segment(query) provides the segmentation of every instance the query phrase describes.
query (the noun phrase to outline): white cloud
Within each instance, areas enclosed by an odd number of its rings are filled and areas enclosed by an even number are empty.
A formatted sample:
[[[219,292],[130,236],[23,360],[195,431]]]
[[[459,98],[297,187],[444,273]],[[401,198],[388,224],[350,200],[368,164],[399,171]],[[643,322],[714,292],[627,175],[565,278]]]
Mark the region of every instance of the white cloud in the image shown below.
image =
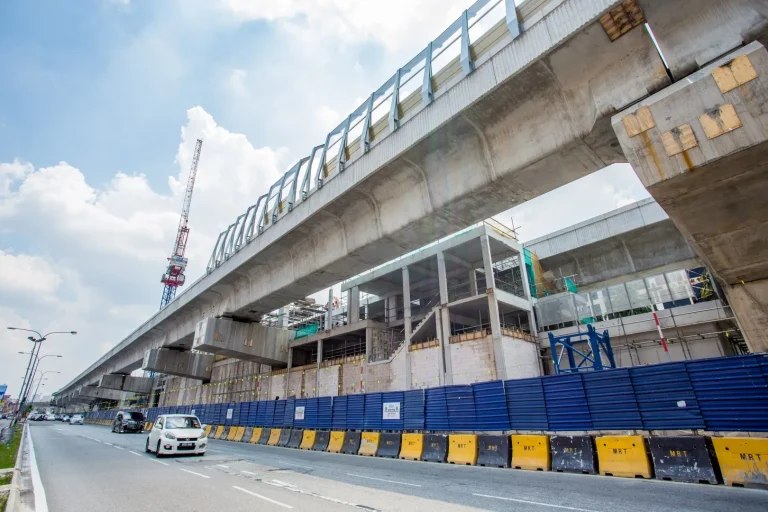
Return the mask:
[[[248,89],[245,81],[248,75],[247,71],[240,69],[233,69],[230,74],[227,81],[227,85],[230,91],[234,94],[241,97],[248,96]]]
[[[0,197],[8,196],[10,193],[10,187],[11,183],[22,178],[27,174],[31,173],[34,169],[32,164],[15,159],[12,163],[0,163]]]
[[[5,293],[18,293],[35,295],[40,300],[44,300],[50,294],[54,292],[61,283],[62,279],[54,270],[48,262],[41,258],[22,254],[18,255],[3,251],[0,247],[0,288]]]

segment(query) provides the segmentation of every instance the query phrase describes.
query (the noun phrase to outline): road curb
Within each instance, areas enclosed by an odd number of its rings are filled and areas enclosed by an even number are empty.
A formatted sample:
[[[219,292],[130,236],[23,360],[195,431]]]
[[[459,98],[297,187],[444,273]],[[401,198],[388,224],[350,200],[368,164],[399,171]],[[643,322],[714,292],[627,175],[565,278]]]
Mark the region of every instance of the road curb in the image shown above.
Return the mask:
[[[22,437],[19,447],[13,472],[8,499],[6,506],[6,512],[20,512],[27,509],[22,506],[19,497],[20,497],[21,485],[21,473],[22,457],[24,449],[24,445],[28,432],[28,424],[24,422]]]

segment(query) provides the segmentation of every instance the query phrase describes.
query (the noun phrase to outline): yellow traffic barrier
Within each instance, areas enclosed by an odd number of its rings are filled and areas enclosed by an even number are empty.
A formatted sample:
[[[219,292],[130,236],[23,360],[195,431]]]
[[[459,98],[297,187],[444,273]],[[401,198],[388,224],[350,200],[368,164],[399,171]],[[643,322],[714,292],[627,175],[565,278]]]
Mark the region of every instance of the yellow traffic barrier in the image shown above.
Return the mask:
[[[246,427],[240,426],[241,427],[237,427],[233,430],[235,430],[234,435],[229,439],[227,440],[231,440],[235,442],[241,442],[245,432]]]
[[[215,439],[219,439],[223,433],[225,427],[223,425],[219,425],[218,427],[217,425],[213,438]]]
[[[283,429],[272,429],[270,433],[270,436],[267,445],[272,446],[276,446],[278,443],[280,438],[281,430]]]
[[[331,431],[329,443],[327,448],[327,452],[336,453],[340,453],[343,447],[346,436],[346,433],[342,431]]]
[[[361,441],[360,446],[358,452],[359,455],[370,456],[376,456],[378,449],[380,441],[381,434],[377,432],[363,432],[361,436]]]
[[[205,437],[209,437],[212,429],[212,425],[206,425],[205,429],[204,430],[204,435]]]
[[[150,422],[145,422],[144,429],[144,430],[148,431],[152,429],[152,423]],[[207,427],[208,431],[210,430],[210,427]]]
[[[643,436],[603,436],[596,439],[599,470],[601,475],[635,478],[635,477],[652,478],[653,474],[650,460]]]
[[[452,464],[469,465],[476,465],[478,456],[478,440],[477,435],[463,434],[457,435],[449,435],[449,444],[447,461]]]
[[[551,469],[551,457],[549,436],[543,435],[511,435],[512,456],[511,465],[512,468],[529,470],[548,471]]]
[[[754,485],[764,487],[768,481],[768,439],[754,438],[735,438],[731,437],[717,438],[712,437],[712,441],[723,478],[725,484],[730,485],[750,486]]]
[[[252,435],[249,441],[249,443],[253,443],[254,444],[258,443],[259,440],[261,436],[263,430],[261,427],[257,427],[253,429]]]
[[[305,450],[311,450],[315,444],[316,436],[316,431],[312,430],[304,430],[302,440],[299,448]]]
[[[227,435],[225,439],[223,440],[231,441],[233,440],[235,435],[236,435],[238,427],[234,426],[231,426]]]
[[[418,461],[421,460],[424,444],[424,434],[402,434],[402,441],[401,450],[399,456],[400,459],[414,460]]]

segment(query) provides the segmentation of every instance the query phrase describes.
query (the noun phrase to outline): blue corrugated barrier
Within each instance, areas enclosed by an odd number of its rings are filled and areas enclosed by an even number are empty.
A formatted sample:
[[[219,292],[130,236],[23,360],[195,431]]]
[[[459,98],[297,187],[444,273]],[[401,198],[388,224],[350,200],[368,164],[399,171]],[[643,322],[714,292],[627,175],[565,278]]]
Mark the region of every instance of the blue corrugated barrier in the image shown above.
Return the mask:
[[[768,431],[768,356],[764,354],[748,355],[534,378],[480,383],[410,391],[291,400],[209,404],[142,409],[148,421],[154,422],[160,414],[196,412],[203,423],[271,427],[288,427],[344,430],[471,431],[486,432],[511,430],[528,431],[662,430],[704,429],[711,431]],[[117,410],[88,412],[88,418],[105,420],[114,419]],[[294,420],[296,405],[305,407],[304,420]],[[228,409],[232,409],[232,419],[226,419]]]

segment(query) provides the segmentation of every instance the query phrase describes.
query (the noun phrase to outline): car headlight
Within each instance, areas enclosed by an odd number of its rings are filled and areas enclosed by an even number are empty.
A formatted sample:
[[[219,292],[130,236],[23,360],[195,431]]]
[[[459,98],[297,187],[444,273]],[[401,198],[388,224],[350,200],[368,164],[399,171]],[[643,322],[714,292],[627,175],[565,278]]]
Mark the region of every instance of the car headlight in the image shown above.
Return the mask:
[[[176,439],[176,437],[173,433],[169,432],[166,432],[164,435],[165,438],[168,439]]]
[[[207,434],[203,431],[203,433],[199,436],[199,440],[203,440],[207,438]]]

